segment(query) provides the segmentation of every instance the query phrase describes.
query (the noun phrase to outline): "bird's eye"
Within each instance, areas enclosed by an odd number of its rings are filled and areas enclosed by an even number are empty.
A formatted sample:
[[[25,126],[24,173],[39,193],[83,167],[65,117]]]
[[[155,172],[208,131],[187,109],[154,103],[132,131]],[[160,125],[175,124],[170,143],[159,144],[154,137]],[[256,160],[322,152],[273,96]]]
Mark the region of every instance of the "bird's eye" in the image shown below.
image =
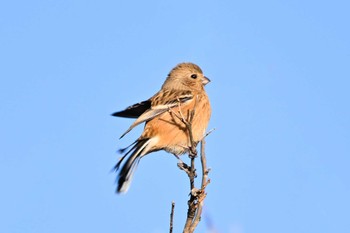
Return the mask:
[[[197,75],[196,74],[192,74],[191,77],[192,79],[196,79],[197,77]]]

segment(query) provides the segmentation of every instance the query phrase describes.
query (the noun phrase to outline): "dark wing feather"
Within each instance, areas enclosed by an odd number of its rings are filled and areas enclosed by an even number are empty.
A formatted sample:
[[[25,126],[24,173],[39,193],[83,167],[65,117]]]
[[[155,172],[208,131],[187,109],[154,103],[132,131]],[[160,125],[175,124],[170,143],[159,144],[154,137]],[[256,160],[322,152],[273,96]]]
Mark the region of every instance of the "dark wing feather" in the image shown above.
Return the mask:
[[[125,110],[113,113],[112,116],[130,118],[137,118],[141,115],[146,111],[151,108],[151,102],[150,100],[146,100],[128,107]]]
[[[174,107],[179,106],[179,104],[183,104],[193,99],[193,95],[192,93],[188,91],[166,90],[164,91],[158,92],[157,94],[150,99],[151,105],[152,106],[139,116],[136,120],[129,128],[120,138],[124,136],[133,129],[133,128],[141,123],[145,122],[152,119],[157,116],[165,112]]]

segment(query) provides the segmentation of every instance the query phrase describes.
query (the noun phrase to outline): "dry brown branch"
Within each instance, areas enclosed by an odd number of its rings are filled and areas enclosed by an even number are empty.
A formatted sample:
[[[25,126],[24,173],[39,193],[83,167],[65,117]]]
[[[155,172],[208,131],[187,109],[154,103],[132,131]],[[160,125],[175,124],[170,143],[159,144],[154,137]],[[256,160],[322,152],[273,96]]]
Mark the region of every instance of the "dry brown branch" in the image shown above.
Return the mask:
[[[193,173],[187,173],[189,177],[191,185],[190,200],[189,198],[188,205],[187,217],[183,233],[193,233],[200,221],[203,207],[206,196],[205,187],[211,182],[208,178],[209,169],[208,169],[206,164],[205,145],[205,139],[203,138],[201,142],[201,148],[200,152],[202,173],[201,188],[199,189],[194,187],[194,181]],[[190,171],[193,171],[195,165],[191,163]],[[191,161],[192,163],[192,158]]]
[[[172,233],[173,231],[173,222],[174,216],[175,202],[172,202],[172,205],[170,217],[170,231],[168,232]]]
[[[201,156],[202,172],[202,177],[201,188],[199,192],[198,200],[198,204],[197,213],[195,218],[191,227],[191,231],[189,232],[194,232],[194,231],[198,224],[201,219],[202,210],[203,208],[204,200],[206,196],[205,190],[206,186],[210,183],[210,179],[209,181],[208,176],[209,171],[207,168],[206,162],[205,147],[205,139],[203,138],[201,142],[201,148],[200,152]]]
[[[183,232],[184,233],[193,233],[201,219],[201,217],[205,196],[206,198],[205,187],[211,182],[208,178],[209,169],[207,169],[206,161],[205,148],[205,137],[209,135],[213,130],[209,131],[203,138],[201,141],[201,148],[200,152],[202,173],[201,188],[199,189],[195,187],[195,179],[197,176],[195,166],[195,159],[197,156],[197,151],[196,149],[197,143],[194,141],[192,129],[192,122],[195,114],[197,99],[193,110],[187,112],[187,120],[184,116],[182,112],[180,102],[178,106],[179,108],[179,113],[175,113],[173,110],[169,109],[170,112],[181,121],[185,125],[188,132],[190,141],[189,152],[189,157],[191,161],[190,166],[183,162],[182,161],[178,163],[178,167],[182,170],[185,171],[189,178],[190,184],[190,198],[188,202],[188,206],[187,217]],[[171,229],[172,232],[172,226]]]

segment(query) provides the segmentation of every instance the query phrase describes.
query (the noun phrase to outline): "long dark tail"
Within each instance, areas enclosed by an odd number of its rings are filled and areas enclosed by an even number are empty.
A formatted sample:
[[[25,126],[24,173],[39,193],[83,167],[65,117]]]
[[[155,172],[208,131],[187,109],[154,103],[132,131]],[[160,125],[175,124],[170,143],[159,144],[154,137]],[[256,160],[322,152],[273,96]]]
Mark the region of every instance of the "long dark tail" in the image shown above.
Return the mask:
[[[120,161],[116,164],[115,168],[116,172],[119,168],[122,162],[126,156],[130,155],[122,167],[118,175],[117,181],[118,179],[117,193],[123,193],[127,192],[130,186],[132,179],[133,175],[142,156],[146,154],[144,151],[146,147],[149,142],[149,139],[145,139],[143,140],[139,140],[135,141],[132,145],[129,145],[133,147],[120,159]],[[120,151],[122,152],[126,149],[124,149]]]

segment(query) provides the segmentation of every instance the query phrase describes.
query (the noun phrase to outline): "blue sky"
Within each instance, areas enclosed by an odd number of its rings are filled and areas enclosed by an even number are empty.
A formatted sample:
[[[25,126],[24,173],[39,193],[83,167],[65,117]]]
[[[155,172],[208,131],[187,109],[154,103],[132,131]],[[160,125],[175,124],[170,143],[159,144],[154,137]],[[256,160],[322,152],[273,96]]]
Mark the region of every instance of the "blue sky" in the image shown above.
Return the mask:
[[[211,183],[208,187],[203,218],[197,232],[262,233],[304,233],[348,232],[350,228],[349,216],[350,202],[350,123],[349,91],[350,83],[350,62],[349,3],[345,1],[181,1],[172,2],[160,1],[40,1],[5,1],[0,4],[0,120],[0,180],[2,187],[0,194],[0,232],[16,233],[65,232],[168,232],[171,201],[175,201],[175,232],[180,232],[184,223],[189,189],[187,177],[176,167],[176,158],[164,152],[157,152],[142,159],[129,192],[125,195],[115,195],[115,174],[109,172],[119,158],[117,149],[128,145],[141,133],[141,126],[121,140],[117,139],[133,122],[129,119],[113,118],[109,114],[152,96],[160,87],[170,69],[178,63],[185,61],[197,62],[212,81],[206,88],[211,100],[213,112],[209,128],[217,128],[207,139],[207,154]]]

